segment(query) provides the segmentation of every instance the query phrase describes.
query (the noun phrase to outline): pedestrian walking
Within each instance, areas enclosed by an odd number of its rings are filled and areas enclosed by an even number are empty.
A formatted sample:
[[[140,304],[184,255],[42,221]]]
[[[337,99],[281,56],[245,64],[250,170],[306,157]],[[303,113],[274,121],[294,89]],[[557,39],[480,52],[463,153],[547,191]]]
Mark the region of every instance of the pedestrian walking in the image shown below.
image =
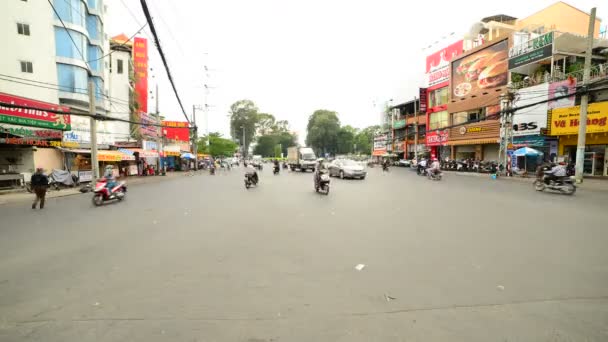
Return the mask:
[[[40,202],[40,209],[44,208],[46,192],[47,192],[49,181],[47,175],[45,175],[42,168],[37,168],[35,173],[31,177],[31,185],[36,197],[32,205],[32,209],[36,209],[36,207]]]

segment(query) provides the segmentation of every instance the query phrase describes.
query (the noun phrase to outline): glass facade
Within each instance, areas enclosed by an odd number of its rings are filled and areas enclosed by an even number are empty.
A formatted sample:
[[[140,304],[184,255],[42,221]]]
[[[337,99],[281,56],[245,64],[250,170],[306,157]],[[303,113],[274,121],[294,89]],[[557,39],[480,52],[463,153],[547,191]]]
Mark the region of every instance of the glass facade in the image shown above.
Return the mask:
[[[430,113],[429,116],[429,129],[432,130],[440,129],[448,126],[449,124],[449,115],[448,111],[439,111],[441,112]]]
[[[60,86],[60,90],[64,91],[84,94],[88,94],[88,88],[87,81],[88,83],[87,71],[80,67],[68,64],[57,63],[57,69],[58,81]]]
[[[55,33],[56,55],[62,57],[70,58],[87,62],[93,72],[103,73],[104,61],[101,57],[105,54],[100,46],[90,44],[91,40],[103,41],[103,26],[99,16],[88,13],[86,9],[100,11],[102,4],[102,0],[54,0],[53,2],[59,16],[64,23],[70,23],[86,29],[87,35],[74,30],[67,31],[63,26],[55,26]],[[58,81],[62,91],[86,94],[88,93],[88,73],[86,69],[80,66],[62,63],[57,63],[57,69]],[[95,87],[95,92],[98,99],[103,98],[104,84],[102,77],[92,77]]]

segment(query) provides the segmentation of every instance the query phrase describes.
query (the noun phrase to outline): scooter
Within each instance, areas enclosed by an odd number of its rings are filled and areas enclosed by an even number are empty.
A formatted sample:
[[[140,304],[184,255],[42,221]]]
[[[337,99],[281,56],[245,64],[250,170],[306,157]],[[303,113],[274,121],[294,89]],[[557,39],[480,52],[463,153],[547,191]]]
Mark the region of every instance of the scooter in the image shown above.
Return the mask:
[[[431,180],[440,181],[442,178],[442,172],[430,172],[427,170],[424,171],[428,174],[428,179]]]
[[[428,175],[427,174],[427,168],[420,165],[418,165],[417,168],[417,175],[422,176]]]
[[[209,171],[210,175],[215,175],[215,167],[213,164],[211,167],[210,165]]]
[[[125,182],[120,182],[110,190],[106,186],[107,182],[107,178],[99,178],[95,186],[94,195],[92,201],[95,206],[101,206],[105,202],[115,200],[121,201],[126,197],[127,187]]]
[[[257,186],[257,181],[255,178],[253,173],[246,173],[245,176],[245,185],[246,189],[248,189],[252,186],[254,185]]]
[[[551,181],[547,185],[545,182],[547,175],[543,175],[542,178],[538,178],[534,183],[535,191],[543,191],[547,189],[561,192],[568,195],[572,195],[576,192],[576,187],[572,178],[567,176],[566,177],[562,177],[556,181]]]
[[[315,191],[318,192],[325,193],[323,194],[328,195],[330,188],[329,183],[330,185],[330,179],[329,175],[327,171],[323,170],[324,171],[319,171],[320,174],[318,175],[319,179],[318,180],[315,176]]]
[[[278,175],[280,171],[280,167],[277,165],[276,164],[273,168],[273,173],[274,175]]]

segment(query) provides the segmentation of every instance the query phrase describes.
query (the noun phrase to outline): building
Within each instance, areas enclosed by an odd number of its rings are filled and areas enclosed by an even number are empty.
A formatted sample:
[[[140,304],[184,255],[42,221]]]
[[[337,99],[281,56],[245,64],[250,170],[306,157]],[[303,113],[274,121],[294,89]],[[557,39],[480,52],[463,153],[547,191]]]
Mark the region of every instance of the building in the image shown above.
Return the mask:
[[[450,61],[463,53],[463,41],[459,40],[426,57],[426,81],[425,88],[421,90],[421,113],[426,114],[426,124],[427,130],[425,138],[425,142],[432,158],[438,158],[442,159],[449,158],[451,154],[451,148],[447,144],[449,136],[449,130],[445,128],[449,127],[449,114],[447,108],[449,96]]]

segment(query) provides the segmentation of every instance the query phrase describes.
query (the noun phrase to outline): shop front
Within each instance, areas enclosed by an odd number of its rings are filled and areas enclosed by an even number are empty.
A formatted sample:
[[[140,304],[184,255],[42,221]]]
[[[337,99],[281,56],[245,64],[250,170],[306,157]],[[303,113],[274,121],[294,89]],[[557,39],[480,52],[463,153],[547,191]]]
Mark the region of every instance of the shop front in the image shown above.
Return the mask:
[[[584,158],[584,174],[595,176],[608,176],[608,158],[605,157],[608,153],[608,101],[589,104],[588,110],[585,153]],[[548,135],[559,137],[558,150],[558,155],[570,162],[576,161],[578,133],[580,121],[580,106],[572,106],[574,107],[558,108],[549,111],[548,118],[549,126]]]
[[[494,119],[464,125],[449,129],[449,136],[447,144],[452,147],[451,154],[451,159],[461,160],[464,159],[470,159],[482,161],[498,161],[500,124],[498,120]]]

